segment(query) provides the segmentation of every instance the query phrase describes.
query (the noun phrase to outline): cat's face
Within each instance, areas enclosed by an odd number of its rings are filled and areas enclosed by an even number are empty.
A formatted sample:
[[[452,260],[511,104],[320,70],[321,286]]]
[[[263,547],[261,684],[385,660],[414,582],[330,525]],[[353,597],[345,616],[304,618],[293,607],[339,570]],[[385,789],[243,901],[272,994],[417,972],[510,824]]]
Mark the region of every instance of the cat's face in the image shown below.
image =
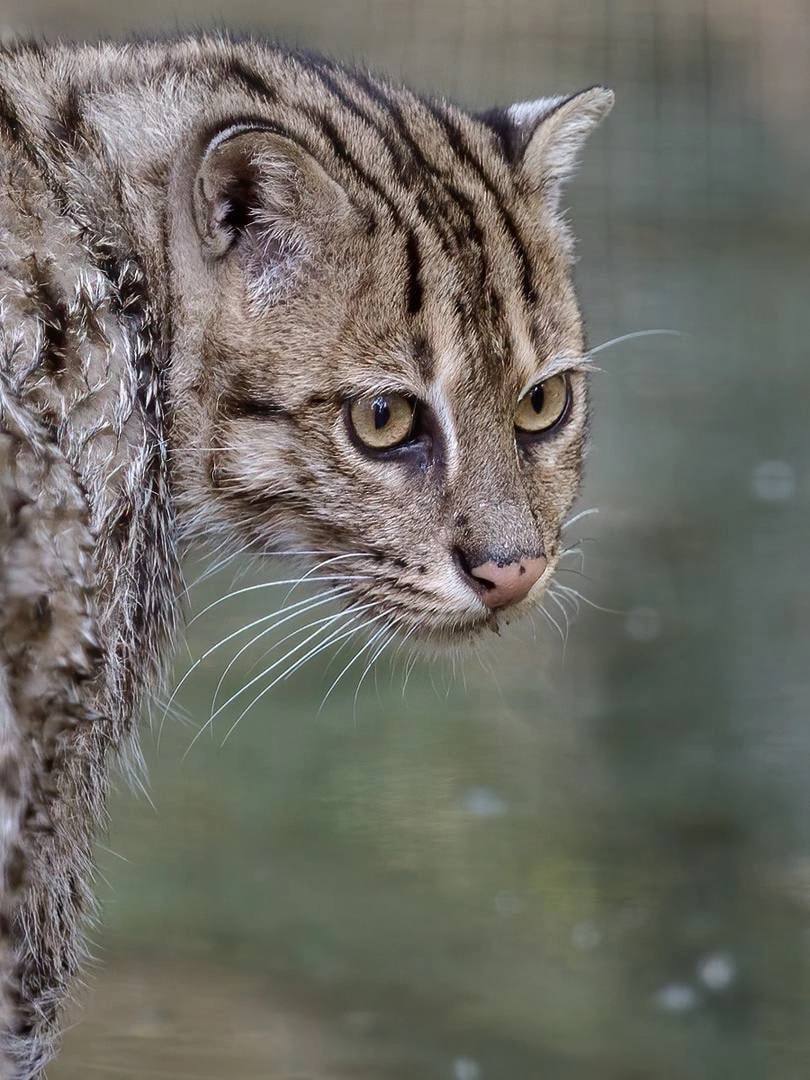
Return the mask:
[[[566,168],[552,159],[558,144],[610,107],[607,91],[596,101],[580,102],[561,131],[538,132],[551,119],[536,119],[523,144],[511,146],[482,124],[453,113],[454,148],[436,124],[422,134],[420,159],[405,178],[371,156],[360,166],[356,150],[342,172],[324,154],[321,164],[276,132],[231,128],[208,145],[196,180],[194,214],[203,249],[202,361],[195,378],[176,390],[179,414],[187,418],[185,439],[201,448],[196,470],[188,465],[182,484],[203,487],[209,519],[234,530],[258,549],[316,551],[324,562],[313,577],[331,578],[343,601],[382,624],[433,638],[456,639],[538,604],[559,557],[561,526],[579,490],[587,429],[587,388],[581,320],[569,278],[569,242],[555,214],[555,187]]]

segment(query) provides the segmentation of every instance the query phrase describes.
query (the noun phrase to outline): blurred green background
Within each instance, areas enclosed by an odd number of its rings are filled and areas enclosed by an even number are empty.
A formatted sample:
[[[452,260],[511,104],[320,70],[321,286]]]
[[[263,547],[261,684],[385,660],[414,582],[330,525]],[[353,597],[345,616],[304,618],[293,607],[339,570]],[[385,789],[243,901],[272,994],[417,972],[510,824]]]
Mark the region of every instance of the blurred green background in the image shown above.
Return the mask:
[[[221,748],[224,720],[184,758],[229,655],[217,652],[188,680],[179,699],[191,723],[167,719],[161,739],[145,730],[151,801],[120,786],[100,855],[101,924],[93,934],[96,958],[53,1080],[105,1077],[435,1080],[802,1080],[810,1076],[810,651],[808,364],[810,13],[806,0],[593,0],[393,0],[174,2],[54,4],[3,0],[2,29],[83,37],[222,23],[371,64],[473,106],[508,102],[604,82],[617,90],[617,109],[591,144],[568,202],[581,245],[578,281],[593,343],[643,328],[676,327],[683,337],[636,340],[606,351],[595,384],[594,436],[583,507],[599,506],[570,533],[585,538],[585,577],[566,581],[618,615],[583,608],[566,645],[541,621],[488,644],[484,665],[416,665],[403,697],[403,659],[366,680],[354,704],[358,665],[317,713],[338,666],[316,662],[266,696]],[[219,605],[190,629],[191,656],[267,608],[263,592]],[[224,572],[192,592],[192,611],[225,592],[233,575]],[[254,654],[245,653],[225,683],[232,692],[247,677]]]

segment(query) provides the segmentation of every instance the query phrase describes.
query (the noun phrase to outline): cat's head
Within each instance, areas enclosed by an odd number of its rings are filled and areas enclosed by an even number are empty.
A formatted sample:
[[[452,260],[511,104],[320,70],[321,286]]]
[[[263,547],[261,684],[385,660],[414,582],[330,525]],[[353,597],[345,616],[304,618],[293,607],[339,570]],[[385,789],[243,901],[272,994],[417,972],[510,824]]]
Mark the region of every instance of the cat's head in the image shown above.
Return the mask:
[[[612,92],[597,87],[565,99],[545,99],[476,117],[367,82],[333,105],[232,120],[207,133],[186,176],[188,220],[175,256],[183,317],[175,333],[187,359],[173,378],[180,509],[208,531],[228,529],[258,550],[312,551],[344,600],[429,637],[455,639],[537,604],[559,559],[562,523],[579,491],[588,424],[586,361],[581,319],[570,278],[571,243],[558,209],[559,194],[586,136],[612,107]]]

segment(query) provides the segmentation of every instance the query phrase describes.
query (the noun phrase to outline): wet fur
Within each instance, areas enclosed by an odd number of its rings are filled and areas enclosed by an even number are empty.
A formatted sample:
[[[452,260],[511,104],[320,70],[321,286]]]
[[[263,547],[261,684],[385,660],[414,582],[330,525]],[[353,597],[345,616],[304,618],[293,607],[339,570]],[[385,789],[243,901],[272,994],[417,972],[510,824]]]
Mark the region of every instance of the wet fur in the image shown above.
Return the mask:
[[[556,205],[585,133],[608,111],[612,97],[602,89],[478,117],[330,62],[254,42],[212,37],[157,44],[8,48],[0,57],[0,773],[0,873],[0,1018],[4,1077],[36,1077],[54,1051],[60,1010],[82,956],[81,922],[91,912],[92,840],[104,813],[109,757],[129,744],[139,704],[161,677],[175,632],[180,546],[194,536],[267,551],[280,547],[364,553],[340,563],[340,574],[368,576],[358,593],[398,626],[436,641],[457,641],[492,624],[493,617],[457,571],[455,547],[482,561],[545,552],[553,572],[562,521],[579,489],[588,424],[583,329],[570,278],[571,242]],[[432,426],[418,447],[385,460],[358,451],[345,422],[345,400],[360,392],[401,389],[423,401]],[[553,438],[517,447],[512,419],[519,394],[560,358],[570,358],[571,414]]]

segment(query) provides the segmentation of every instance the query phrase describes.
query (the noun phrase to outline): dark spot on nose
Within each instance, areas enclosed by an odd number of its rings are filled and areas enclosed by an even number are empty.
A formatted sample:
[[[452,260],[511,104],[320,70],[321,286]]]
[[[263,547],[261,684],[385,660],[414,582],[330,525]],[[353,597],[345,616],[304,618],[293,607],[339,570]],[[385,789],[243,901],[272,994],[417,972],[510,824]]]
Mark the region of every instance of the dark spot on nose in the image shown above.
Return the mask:
[[[523,600],[543,575],[548,565],[544,555],[517,554],[512,557],[502,557],[477,560],[477,565],[473,565],[469,556],[457,546],[453,552],[454,559],[466,581],[488,607],[495,609],[506,607]]]

